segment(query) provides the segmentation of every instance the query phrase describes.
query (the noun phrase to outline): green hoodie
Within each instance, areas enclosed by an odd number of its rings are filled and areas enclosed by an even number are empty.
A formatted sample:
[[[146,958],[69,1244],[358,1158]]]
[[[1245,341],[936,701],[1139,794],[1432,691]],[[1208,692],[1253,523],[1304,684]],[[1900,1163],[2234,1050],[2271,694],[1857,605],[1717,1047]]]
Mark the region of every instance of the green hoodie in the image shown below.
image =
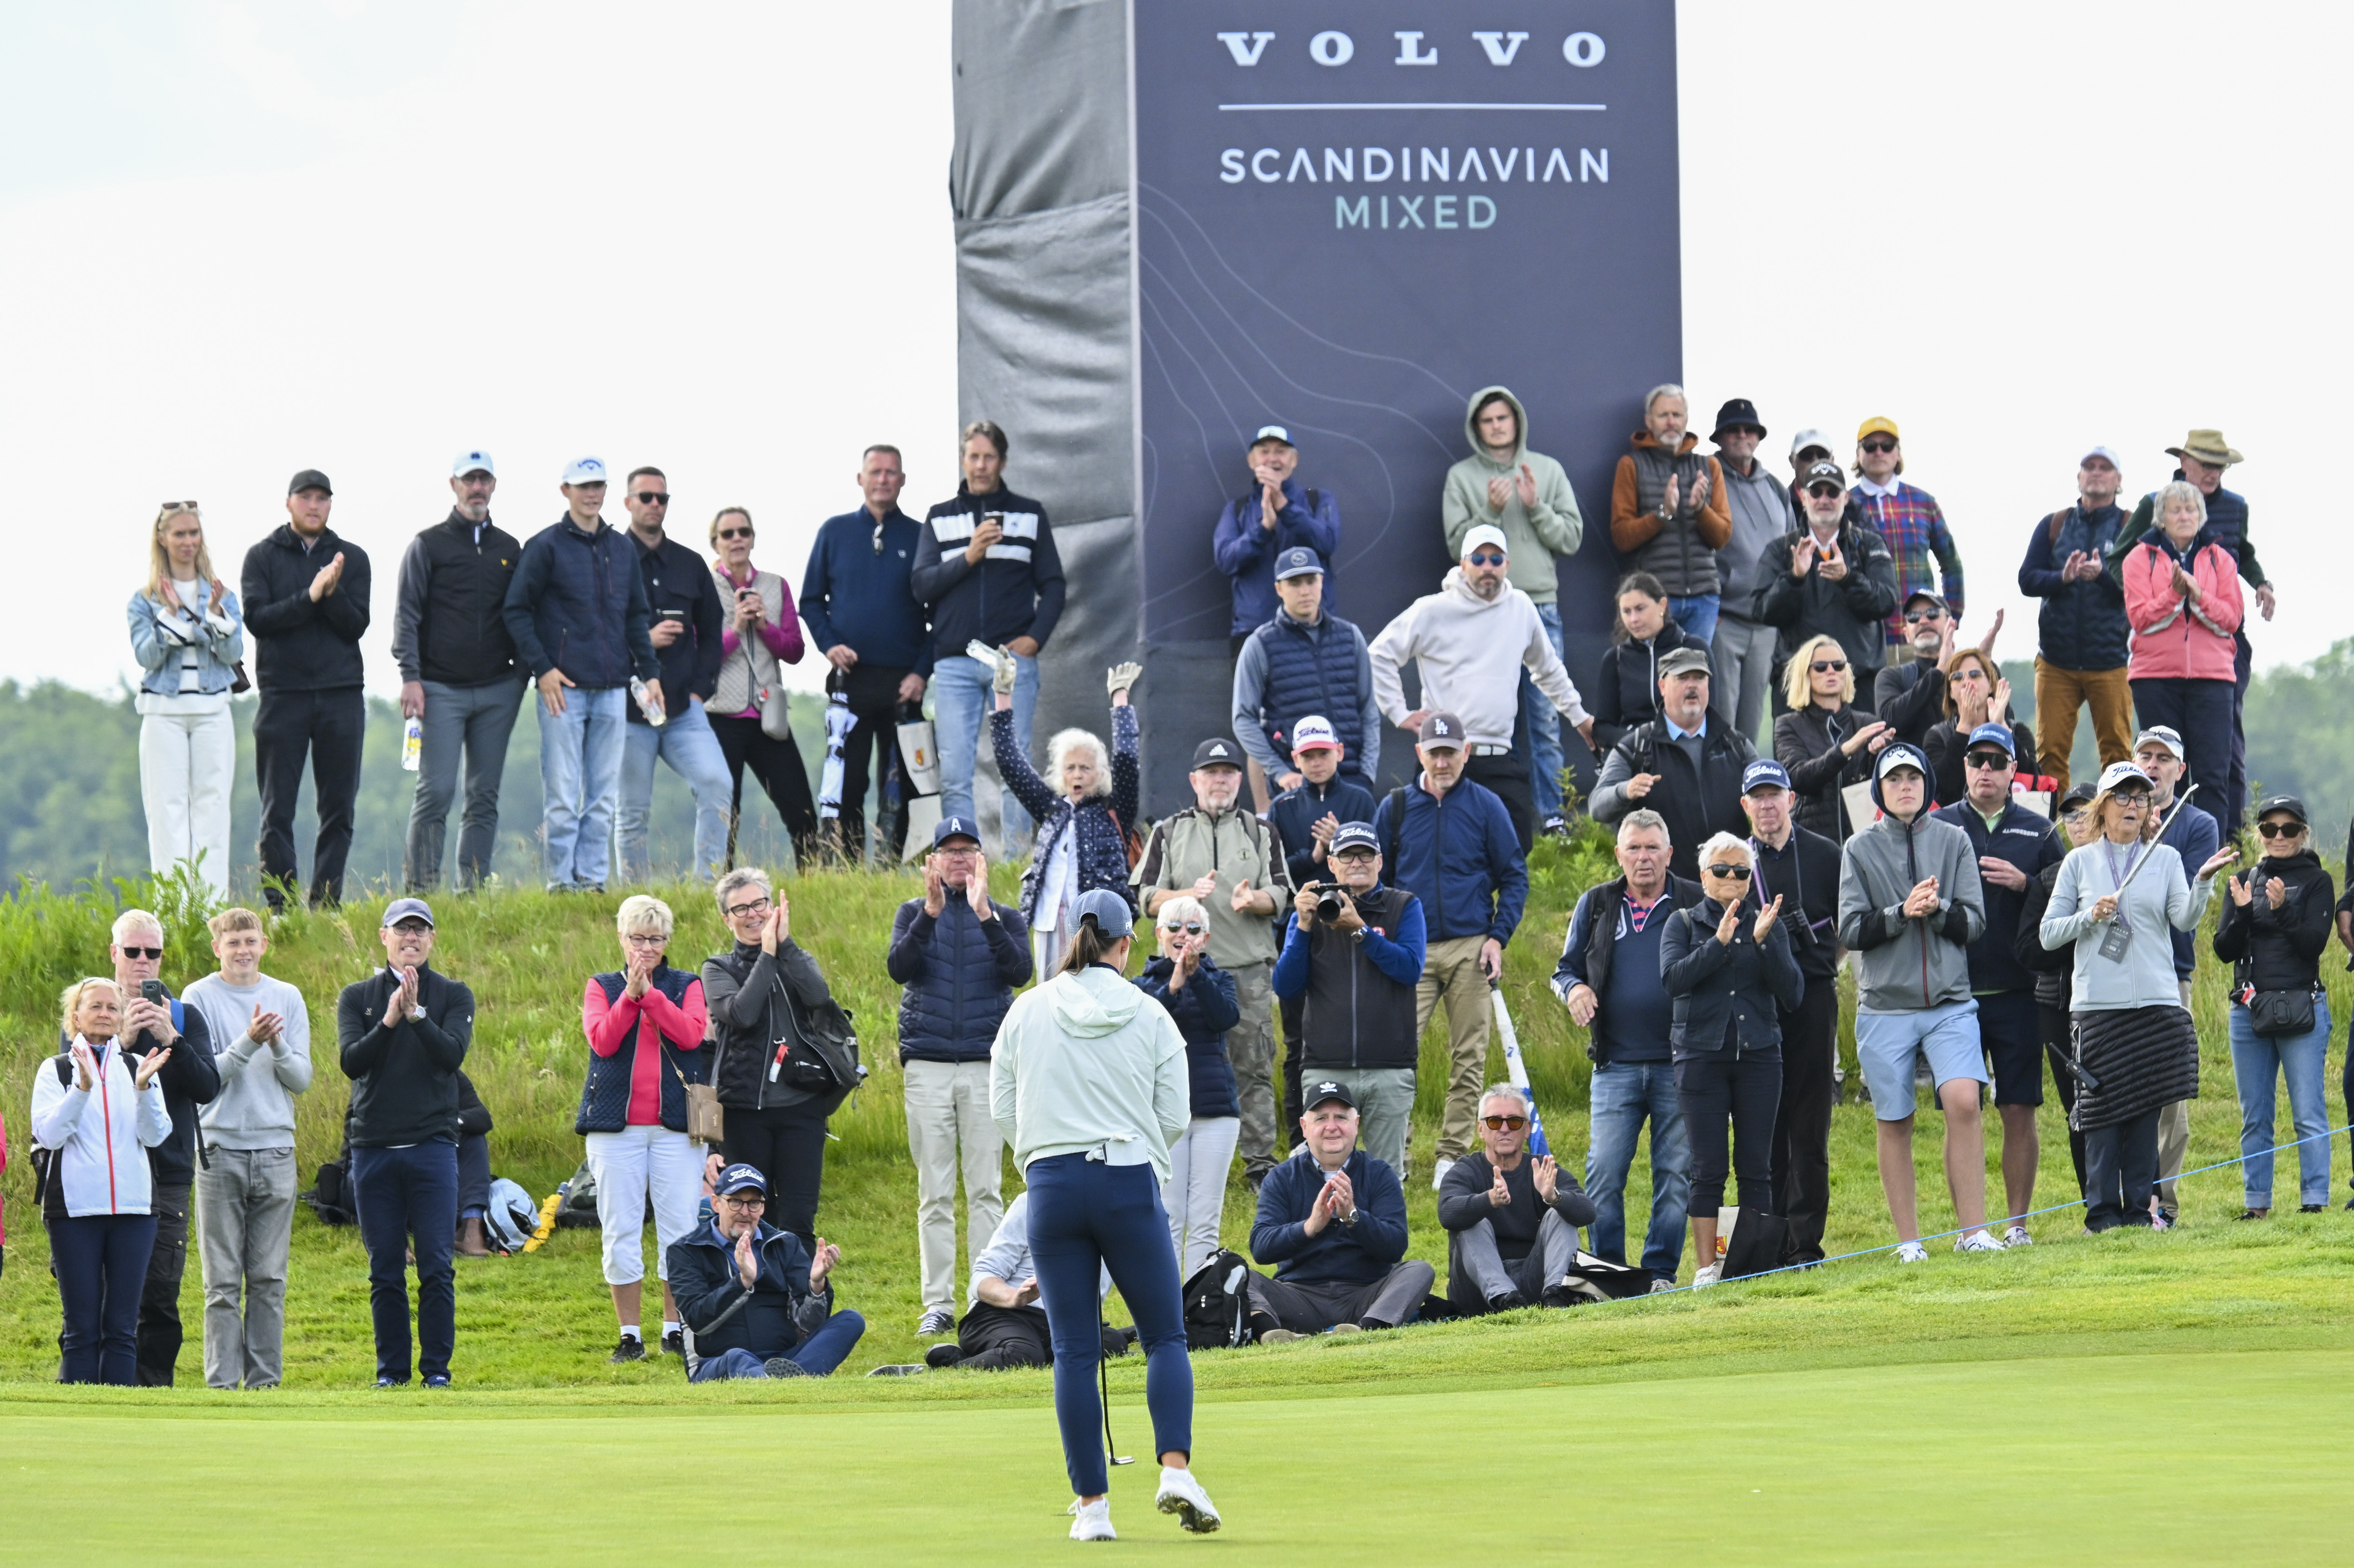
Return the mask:
[[[1092,966],[1076,973],[1062,973],[1015,999],[998,1032],[991,1055],[991,1113],[1023,1170],[1037,1159],[1100,1150],[1110,1165],[1150,1163],[1160,1182],[1170,1176],[1170,1148],[1191,1119],[1189,1066],[1184,1040],[1164,1008],[1108,967]]]
[[[1575,555],[1581,547],[1584,524],[1577,501],[1563,467],[1552,458],[1528,450],[1529,424],[1523,405],[1507,387],[1492,385],[1474,394],[1467,406],[1465,427],[1473,454],[1453,465],[1447,475],[1442,505],[1444,529],[1450,554],[1458,560],[1468,531],[1481,523],[1494,524],[1505,533],[1510,558],[1508,579],[1539,605],[1553,605],[1558,598],[1554,555]],[[1479,441],[1472,413],[1492,395],[1500,395],[1515,412],[1521,444],[1507,461],[1497,461]],[[1489,480],[1500,477],[1516,480],[1523,463],[1530,469],[1537,491],[1534,507],[1524,507],[1516,492],[1509,496],[1500,513],[1490,506]]]

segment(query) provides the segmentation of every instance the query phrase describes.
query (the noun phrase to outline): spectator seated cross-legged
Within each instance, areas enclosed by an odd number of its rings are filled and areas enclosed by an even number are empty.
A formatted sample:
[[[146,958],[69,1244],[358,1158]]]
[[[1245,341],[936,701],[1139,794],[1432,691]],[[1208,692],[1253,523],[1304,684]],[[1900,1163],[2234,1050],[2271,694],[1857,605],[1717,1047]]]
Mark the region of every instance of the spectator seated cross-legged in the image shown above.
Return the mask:
[[[864,1333],[864,1322],[856,1311],[836,1308],[829,1274],[840,1259],[840,1249],[820,1237],[813,1258],[794,1235],[765,1223],[767,1179],[755,1168],[740,1162],[725,1168],[715,1183],[714,1222],[669,1246],[669,1274],[686,1325],[691,1382],[829,1375],[847,1357]]]
[[[1031,766],[1016,729],[1015,699],[1018,673],[1013,654],[999,651],[989,731],[1000,776],[1036,825],[1030,863],[1023,877],[1020,911],[1030,934],[1036,973],[1055,973],[1076,923],[1076,906],[1084,893],[1108,887],[1128,898],[1129,864],[1125,833],[1136,823],[1140,789],[1138,719],[1129,692],[1142,672],[1133,662],[1113,666],[1106,674],[1112,705],[1114,743],[1108,750],[1099,736],[1076,728],[1060,731],[1048,744],[1051,787]]]
[[[1563,1283],[1578,1249],[1578,1228],[1594,1221],[1596,1207],[1569,1173],[1559,1170],[1551,1155],[1529,1156],[1527,1150],[1532,1107],[1524,1090],[1508,1083],[1490,1086],[1479,1105],[1482,1149],[1458,1160],[1439,1192],[1439,1223],[1449,1232],[1448,1298],[1459,1310],[1473,1314],[1513,1309],[1535,1303],[1555,1308],[1575,1304]]]
[[[1171,1169],[1161,1194],[1182,1277],[1187,1277],[1218,1249],[1224,1199],[1239,1135],[1240,1117],[1234,1074],[1226,1056],[1225,1035],[1241,1019],[1233,978],[1218,969],[1208,952],[1207,915],[1198,899],[1184,895],[1163,900],[1154,919],[1161,950],[1135,983],[1161,1004],[1186,1041],[1191,1112],[1187,1128],[1170,1147]]]
[[[931,1368],[960,1367],[977,1372],[1052,1364],[1053,1351],[1050,1323],[1043,1305],[1028,1239],[1028,1192],[1017,1194],[987,1245],[972,1255],[968,1310],[958,1325],[957,1340],[930,1346],[924,1361]],[[1102,1330],[1102,1351],[1107,1357],[1126,1354],[1129,1340],[1127,1333],[1107,1328]],[[1101,1290],[1108,1296],[1112,1282],[1107,1266],[1101,1273]]]
[[[1262,1185],[1250,1245],[1254,1259],[1277,1267],[1273,1279],[1254,1272],[1247,1282],[1251,1327],[1259,1343],[1278,1343],[1320,1332],[1394,1328],[1416,1317],[1435,1281],[1435,1270],[1426,1261],[1403,1261],[1408,1236],[1405,1199],[1397,1177],[1387,1164],[1355,1148],[1359,1121],[1353,1096],[1338,1082],[1322,1081],[1309,1088],[1302,1147],[1271,1171]]]

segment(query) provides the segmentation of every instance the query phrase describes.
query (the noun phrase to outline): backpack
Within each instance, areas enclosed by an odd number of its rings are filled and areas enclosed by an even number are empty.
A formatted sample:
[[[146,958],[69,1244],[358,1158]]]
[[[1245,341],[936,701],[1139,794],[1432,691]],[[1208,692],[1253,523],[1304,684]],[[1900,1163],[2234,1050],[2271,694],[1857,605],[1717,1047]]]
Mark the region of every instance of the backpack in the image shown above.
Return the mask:
[[[536,1209],[527,1192],[511,1179],[496,1178],[491,1184],[485,1219],[486,1234],[493,1249],[505,1255],[518,1253],[535,1232],[538,1222]]]
[[[1185,1282],[1180,1298],[1188,1351],[1240,1347],[1252,1342],[1248,1323],[1247,1264],[1240,1255],[1227,1249],[1214,1255]]]
[[[594,1177],[585,1160],[571,1179],[559,1189],[561,1199],[557,1213],[557,1224],[559,1228],[594,1228],[599,1225],[597,1188]]]
[[[324,1162],[317,1169],[313,1188],[299,1195],[299,1200],[310,1205],[322,1224],[334,1226],[356,1224],[356,1215],[352,1195],[348,1191],[345,1164],[338,1160]]]
[[[1651,1276],[1647,1269],[1609,1263],[1582,1250],[1577,1251],[1561,1284],[1579,1302],[1629,1298],[1649,1294],[1651,1288]]]

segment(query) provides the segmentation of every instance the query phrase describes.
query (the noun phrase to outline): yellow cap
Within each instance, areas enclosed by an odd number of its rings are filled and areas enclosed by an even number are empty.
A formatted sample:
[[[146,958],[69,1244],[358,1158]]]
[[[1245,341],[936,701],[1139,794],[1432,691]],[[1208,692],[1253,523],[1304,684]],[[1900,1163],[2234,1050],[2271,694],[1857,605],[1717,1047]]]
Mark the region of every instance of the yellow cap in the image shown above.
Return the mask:
[[[1901,436],[1894,421],[1883,416],[1876,416],[1865,420],[1860,428],[1856,438],[1859,442],[1876,433],[1883,433],[1901,441]]]

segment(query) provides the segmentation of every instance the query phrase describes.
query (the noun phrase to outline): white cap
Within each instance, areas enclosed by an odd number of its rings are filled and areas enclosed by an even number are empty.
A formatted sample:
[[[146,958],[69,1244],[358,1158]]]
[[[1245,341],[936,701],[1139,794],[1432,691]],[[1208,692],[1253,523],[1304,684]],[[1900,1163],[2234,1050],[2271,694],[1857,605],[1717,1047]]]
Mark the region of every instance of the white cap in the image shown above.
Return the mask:
[[[1793,438],[1789,450],[1789,457],[1794,462],[1800,452],[1810,447],[1819,447],[1828,452],[1835,450],[1830,442],[1820,430],[1811,428],[1798,430]]]
[[[568,484],[605,483],[608,479],[606,469],[600,459],[591,456],[576,458],[564,469],[563,482]]]
[[[1258,429],[1251,444],[1255,446],[1262,441],[1274,440],[1288,445],[1293,444],[1286,428],[1276,425],[1267,425]]]
[[[1468,556],[1483,546],[1492,546],[1509,556],[1509,547],[1506,535],[1500,528],[1492,524],[1481,524],[1471,528],[1465,536],[1458,554],[1458,559]]]
[[[495,479],[496,471],[491,454],[479,449],[460,453],[453,461],[451,477],[460,478],[477,471],[491,473]]]
[[[1290,748],[1295,755],[1308,748],[1320,747],[1339,749],[1341,745],[1330,720],[1321,715],[1313,715],[1301,717],[1293,726]]]
[[[2113,468],[2122,474],[2123,465],[2121,461],[2114,450],[2105,445],[2096,445],[2088,450],[2080,461],[2080,468],[2095,457],[2105,459]]]

